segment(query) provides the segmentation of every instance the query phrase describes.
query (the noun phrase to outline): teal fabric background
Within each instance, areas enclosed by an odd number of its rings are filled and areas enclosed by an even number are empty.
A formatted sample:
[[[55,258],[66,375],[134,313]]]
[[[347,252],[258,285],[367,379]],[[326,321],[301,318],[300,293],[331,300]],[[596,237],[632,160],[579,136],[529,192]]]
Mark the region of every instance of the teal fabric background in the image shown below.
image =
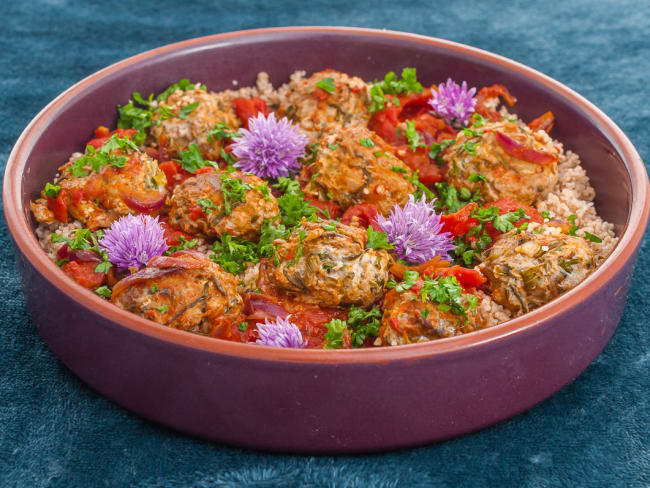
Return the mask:
[[[162,487],[282,486],[333,487],[518,486],[529,487],[574,486],[650,486],[650,335],[648,331],[650,254],[647,237],[643,245],[622,322],[608,346],[576,381],[528,412],[492,428],[455,440],[402,451],[362,456],[315,457],[273,455],[196,440],[143,420],[101,397],[76,378],[49,351],[28,318],[6,226],[2,218],[0,236],[0,487],[71,487],[111,486]],[[650,160],[648,81],[650,77],[650,4],[647,0],[611,1],[570,0],[539,2],[447,2],[414,0],[407,3],[379,0],[367,3],[337,0],[235,1],[194,2],[140,0],[136,2],[40,1],[0,1],[3,25],[0,37],[0,162],[4,165],[15,141],[28,122],[55,96],[87,75],[118,60],[161,45],[201,35],[266,26],[301,25],[346,25],[402,30],[454,40],[504,55],[544,72],[579,92],[600,107],[627,133],[645,160]]]

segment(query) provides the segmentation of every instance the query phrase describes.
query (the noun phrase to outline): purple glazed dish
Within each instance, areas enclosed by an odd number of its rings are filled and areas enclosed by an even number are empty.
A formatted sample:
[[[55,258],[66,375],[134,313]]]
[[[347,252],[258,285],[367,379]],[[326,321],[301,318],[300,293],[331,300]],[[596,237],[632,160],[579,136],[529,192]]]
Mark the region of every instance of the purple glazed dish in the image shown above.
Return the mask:
[[[542,401],[576,378],[604,348],[620,320],[638,251],[650,215],[650,194],[647,174],[640,157],[626,136],[605,114],[569,88],[540,73],[508,59],[456,43],[410,34],[354,28],[301,27],[254,30],[204,37],[159,48],[119,62],[84,79],[51,102],[26,128],[10,155],[5,172],[3,203],[32,320],[52,351],[79,377],[106,397],[144,417],[195,436],[238,445],[278,451],[322,453],[371,451],[411,446],[447,438],[480,429],[517,414]],[[580,285],[539,309],[495,327],[447,339],[404,346],[354,350],[283,349],[230,342],[188,333],[153,323],[114,306],[66,278],[38,245],[28,204],[57,171],[57,167],[88,140],[90,127],[116,125],[116,105],[124,103],[133,91],[157,92],[180,78],[199,80],[215,91],[229,88],[236,79],[240,86],[254,85],[257,72],[267,71],[274,86],[283,83],[297,68],[311,73],[329,67],[371,80],[404,66],[416,67],[420,79],[435,83],[450,76],[476,87],[500,82],[518,97],[517,112],[526,121],[550,109],[555,115],[554,137],[579,154],[598,196],[595,203],[600,216],[613,223],[620,240],[606,261]]]

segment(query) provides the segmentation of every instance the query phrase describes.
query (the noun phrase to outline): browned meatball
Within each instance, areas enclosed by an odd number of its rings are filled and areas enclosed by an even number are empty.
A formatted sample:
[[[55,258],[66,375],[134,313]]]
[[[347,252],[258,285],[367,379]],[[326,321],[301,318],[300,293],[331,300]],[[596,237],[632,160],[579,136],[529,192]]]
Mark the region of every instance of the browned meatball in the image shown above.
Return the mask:
[[[294,231],[288,239],[275,241],[280,264],[276,267],[273,277],[277,287],[287,292],[299,301],[327,306],[348,305],[369,305],[380,298],[389,275],[388,269],[392,263],[392,258],[385,250],[365,249],[367,238],[364,230],[342,224],[336,224],[336,230],[332,229],[333,224],[309,222],[303,221],[301,227]]]
[[[487,319],[476,304],[481,298],[469,293],[462,292],[462,299],[465,309],[465,315],[457,315],[449,311],[441,310],[438,303],[422,300],[420,294],[415,292],[416,286],[400,293],[394,290],[389,291],[384,298],[382,324],[379,335],[375,345],[400,345],[418,342],[424,342],[459,335],[483,328],[487,325]]]
[[[558,160],[561,152],[544,131],[533,132],[514,123],[502,121],[485,125],[480,128],[459,132],[456,142],[444,157],[448,167],[446,178],[449,183],[459,188],[464,187],[473,192],[480,189],[483,201],[490,202],[506,198],[516,200],[529,205],[542,198],[554,187],[558,179]],[[504,145],[510,148],[510,153],[505,150]],[[482,175],[484,179],[480,179],[477,175]],[[514,152],[518,157],[512,156]]]
[[[284,115],[298,123],[300,127],[312,140],[316,140],[328,129],[345,127],[353,125],[366,125],[370,117],[368,106],[369,102],[367,84],[361,79],[333,70],[326,70],[312,74],[309,78],[305,78],[295,81],[291,81],[287,95],[283,99],[279,108],[280,115]]]
[[[257,240],[264,220],[275,218],[279,213],[277,201],[270,192],[265,182],[256,176],[240,172],[211,171],[189,178],[175,188],[171,198],[170,223],[175,227],[187,233],[204,237],[216,237],[226,234],[243,237],[248,240]]]
[[[232,322],[238,319],[243,307],[242,297],[237,293],[237,279],[198,252],[181,251],[168,256],[154,257],[145,268],[119,281],[112,289],[111,302],[121,308],[161,324],[186,331],[204,334],[212,334],[221,326]]]
[[[344,210],[358,203],[370,203],[375,205],[381,214],[387,214],[395,204],[403,205],[417,188],[406,178],[412,175],[410,168],[394,155],[392,148],[373,132],[362,126],[354,126],[343,129],[334,129],[321,139],[315,161],[304,170],[302,179],[308,179],[305,191],[321,200],[332,200]]]
[[[66,214],[81,221],[90,230],[109,227],[114,220],[130,213],[146,212],[155,214],[165,201],[167,193],[165,186],[167,182],[165,175],[160,169],[157,162],[145,153],[124,145],[106,152],[113,162],[98,164],[102,148],[73,159],[59,168],[60,176],[54,183],[61,188],[57,197],[62,201]],[[44,223],[53,223],[62,214],[55,215],[48,207],[48,200],[43,197],[31,203],[32,212],[37,220]]]
[[[210,160],[218,160],[224,142],[218,138],[209,138],[210,130],[220,123],[225,124],[230,130],[237,130],[241,124],[231,103],[219,95],[198,89],[188,91],[178,90],[169,96],[166,101],[160,103],[165,109],[156,111],[154,116],[150,134],[154,139],[158,147],[165,147],[171,156],[176,157],[191,144],[196,144],[203,157]],[[198,105],[192,109],[193,103]]]
[[[531,225],[522,233],[512,232],[503,236],[485,253],[483,262],[478,267],[488,277],[493,299],[516,313],[524,313],[541,306],[583,281],[596,267],[593,250],[584,239],[564,234],[559,227]]]

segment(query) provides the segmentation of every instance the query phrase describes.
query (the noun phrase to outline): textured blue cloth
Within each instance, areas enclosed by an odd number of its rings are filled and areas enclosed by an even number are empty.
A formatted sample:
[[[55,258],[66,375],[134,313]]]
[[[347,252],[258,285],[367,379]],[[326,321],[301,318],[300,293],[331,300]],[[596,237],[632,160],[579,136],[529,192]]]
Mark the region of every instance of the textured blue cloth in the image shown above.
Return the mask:
[[[650,486],[650,334],[646,323],[650,313],[650,249],[645,239],[622,322],[607,348],[576,381],[534,409],[500,425],[460,439],[410,450],[365,456],[315,457],[270,455],[196,440],[145,421],[104,399],[84,385],[51,354],[29,320],[14,264],[4,218],[0,230],[0,453],[0,486],[71,487],[112,486],[172,487],[270,486],[387,487],[418,486]],[[122,58],[174,41],[231,30],[288,25],[345,25],[395,29],[445,38],[496,52],[538,69],[573,88],[604,110],[629,135],[644,159],[650,160],[648,81],[650,77],[650,1],[606,1],[572,0],[537,2],[440,2],[412,0],[408,3],[380,0],[365,4],[346,1],[206,1],[198,3],[162,0],[104,2],[99,6],[65,0],[0,1],[3,31],[0,37],[0,161],[4,165],[13,144],[29,120],[57,94],[87,75]]]

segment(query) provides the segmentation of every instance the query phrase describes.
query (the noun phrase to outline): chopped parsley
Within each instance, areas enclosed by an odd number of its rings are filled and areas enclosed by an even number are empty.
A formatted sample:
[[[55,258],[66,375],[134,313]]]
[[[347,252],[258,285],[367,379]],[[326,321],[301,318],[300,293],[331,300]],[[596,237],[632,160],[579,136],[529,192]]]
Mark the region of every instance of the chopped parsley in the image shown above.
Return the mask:
[[[419,181],[419,173],[417,170],[412,173],[412,176],[406,176],[406,179],[416,186],[417,190],[414,192],[414,196],[415,200],[420,200],[423,194],[428,201],[435,200],[435,194],[425,185]]]
[[[194,111],[199,105],[199,102],[195,102],[190,104],[183,107],[182,108],[178,116],[178,118],[184,119],[188,117],[188,115]]]
[[[304,217],[310,220],[315,220],[320,209],[308,203],[304,198],[304,194],[301,190],[296,193],[286,193],[277,199],[281,214],[281,221],[283,225],[290,228],[299,225]]]
[[[94,293],[103,298],[109,299],[111,298],[112,292],[110,288],[109,288],[105,285],[95,288]]]
[[[300,183],[296,180],[291,178],[285,177],[279,177],[276,184],[271,185],[280,191],[285,194],[297,194],[301,193],[300,187]]]
[[[378,307],[374,307],[369,311],[353,306],[349,310],[347,326],[351,333],[351,343],[352,347],[359,347],[363,346],[364,342],[367,337],[377,337],[379,333],[381,322],[380,322],[382,315]]]
[[[191,90],[195,88],[195,84],[188,79],[180,79],[179,81],[171,85],[156,97],[156,100],[159,102],[166,101],[169,96],[178,90],[186,91]],[[205,85],[201,85],[200,89],[205,91],[206,89]]]
[[[391,71],[386,74],[383,81],[376,83],[371,87],[370,92],[371,103],[370,106],[370,112],[375,112],[384,109],[386,101],[384,95],[387,94],[399,95],[403,94],[407,95],[413,93],[420,93],[423,89],[422,85],[417,80],[416,68],[403,68],[401,75],[401,80],[398,80],[396,74]],[[395,98],[393,100],[396,105],[400,102]]]
[[[167,255],[183,250],[190,249],[194,247],[198,244],[198,238],[190,239],[192,240],[187,240],[184,235],[179,235],[178,240],[179,244],[170,246],[164,254]]]
[[[89,174],[88,169],[96,172],[100,171],[103,166],[110,165],[120,168],[125,166],[128,159],[126,156],[115,154],[115,151],[119,150],[126,154],[131,150],[136,152],[140,152],[137,146],[132,140],[127,137],[120,137],[114,133],[100,148],[96,149],[92,146],[88,144],[84,155],[74,161],[70,166],[68,170],[75,178],[84,177]]]
[[[446,213],[454,213],[456,212],[469,203],[479,201],[481,197],[480,189],[477,189],[473,194],[467,190],[459,192],[456,187],[445,182],[434,183],[440,199],[435,202],[436,207],[446,209]]]
[[[330,144],[328,145],[329,149],[333,151],[339,148],[341,146],[337,143],[335,144]]]
[[[467,306],[463,298],[463,289],[455,276],[446,276],[434,280],[426,279],[420,291],[420,297],[423,302],[428,301],[438,303],[438,309],[444,312],[451,312],[455,315],[458,315],[467,318],[467,310],[473,309],[478,302],[478,298],[473,295],[466,295]]]
[[[316,83],[317,87],[323,90],[328,93],[332,94],[335,92],[336,88],[334,83],[334,79],[330,77],[327,77],[323,79]]]
[[[407,119],[406,123],[407,129],[406,127],[405,134],[409,147],[412,151],[416,151],[420,147],[425,147],[427,146],[423,143],[421,141],[420,135],[416,129],[413,122]]]
[[[58,194],[61,189],[61,187],[57,185],[53,185],[49,183],[46,183],[43,192],[44,195],[51,198],[57,198]]]
[[[241,133],[237,131],[231,131],[227,125],[223,122],[218,122],[210,131],[208,137],[208,142],[212,142],[216,140],[233,139],[237,137],[241,137]]]
[[[325,343],[323,347],[327,349],[338,349],[344,347],[344,333],[347,332],[347,324],[345,321],[338,319],[333,319],[323,325],[328,329],[325,335]]]
[[[454,139],[446,139],[439,143],[432,143],[429,150],[429,157],[434,160],[436,160],[439,164],[443,163],[442,157],[442,153],[451,145],[455,144],[456,140]]]
[[[210,199],[206,198],[199,198],[197,201],[197,205],[199,205],[205,215],[209,215],[214,209],[218,209],[218,208]]]
[[[404,271],[402,282],[398,283],[395,280],[391,279],[388,281],[386,287],[389,289],[395,289],[396,292],[401,293],[413,287],[416,283],[419,277],[419,273],[417,271],[409,270]]]
[[[228,234],[223,234],[220,239],[213,242],[213,248],[214,254],[209,256],[213,261],[220,265],[223,269],[232,274],[239,275],[245,268],[247,263],[258,263],[259,257],[256,244],[238,237],[234,237]]]
[[[386,233],[379,231],[375,231],[372,226],[368,226],[367,231],[367,240],[366,247],[370,249],[385,249],[390,250],[394,248],[393,244],[389,242],[388,238]]]
[[[243,332],[247,331],[248,327],[248,322],[244,321],[237,326],[237,328],[242,332]]]
[[[245,202],[245,191],[251,189],[250,185],[243,183],[242,178],[231,178],[227,173],[221,175],[222,184],[221,185],[221,189],[224,199],[224,214],[227,216],[231,214],[233,204],[239,202]]]
[[[204,160],[197,145],[192,142],[187,149],[180,152],[180,159],[179,161],[182,167],[187,171],[191,173],[195,173],[199,169],[204,167],[208,165],[215,165],[210,161]]]
[[[156,310],[160,312],[161,314],[165,314],[168,311],[169,307],[168,305],[164,305],[156,307]]]
[[[584,239],[595,243],[601,243],[602,241],[602,239],[595,235],[587,231],[584,231]]]
[[[374,142],[369,138],[361,138],[363,139],[359,139],[359,143],[363,146],[367,148],[371,148],[375,146]]]
[[[393,171],[399,173],[407,174],[408,172],[409,171],[405,168],[400,167],[396,166],[392,166],[391,169]]]

